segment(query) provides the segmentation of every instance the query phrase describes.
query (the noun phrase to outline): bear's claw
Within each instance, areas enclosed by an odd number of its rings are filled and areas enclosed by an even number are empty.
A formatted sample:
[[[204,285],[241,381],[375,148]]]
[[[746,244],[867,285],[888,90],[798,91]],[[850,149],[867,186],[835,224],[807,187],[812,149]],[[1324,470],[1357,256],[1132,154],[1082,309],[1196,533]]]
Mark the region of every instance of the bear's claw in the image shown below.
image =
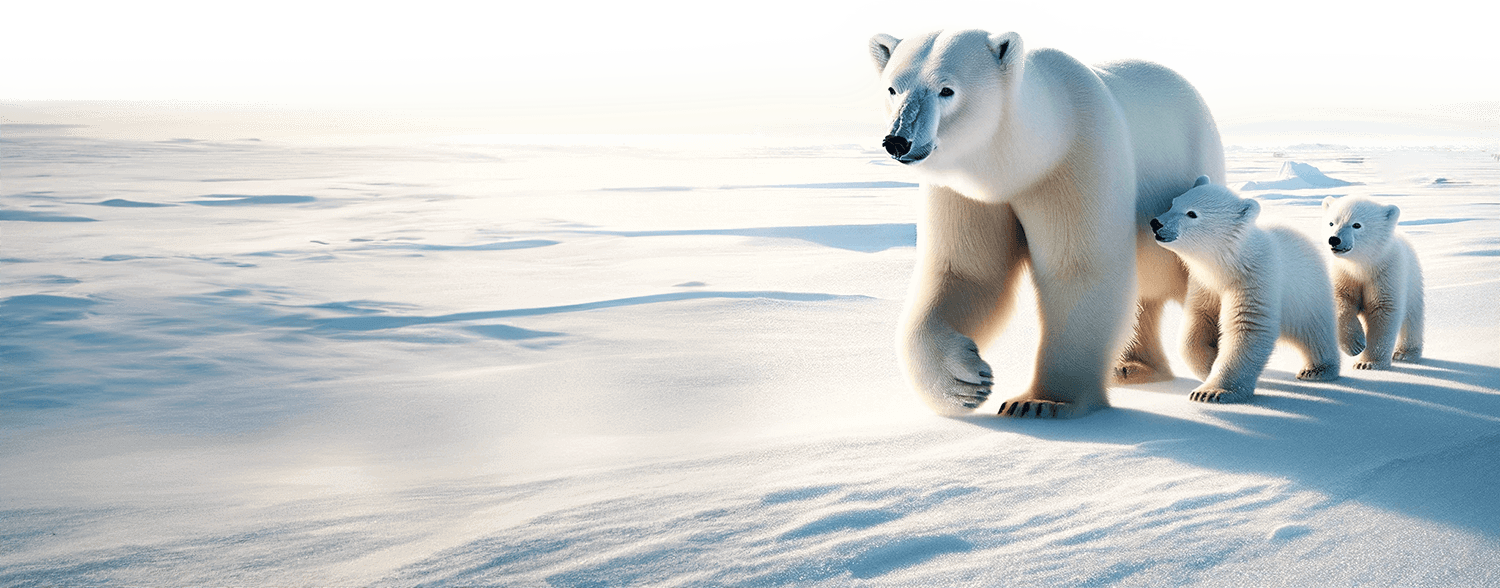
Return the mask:
[[[958,378],[953,379],[961,385],[968,386],[977,386],[978,388],[972,391],[966,391],[950,392],[949,396],[965,408],[974,409],[986,400],[991,393],[992,380],[986,379],[978,383],[966,381]],[[981,373],[982,376],[989,377],[988,374]]]
[[[1339,369],[1337,364],[1328,364],[1309,367],[1302,370],[1296,375],[1297,379],[1307,381],[1331,381],[1339,379]]]
[[[1044,400],[1011,400],[1002,404],[996,416],[1023,418],[1027,417],[1042,418],[1058,418],[1068,407],[1069,403]]]
[[[1235,403],[1248,401],[1252,394],[1240,392],[1233,392],[1228,390],[1213,388],[1200,388],[1192,392],[1190,396],[1191,400],[1199,402],[1212,403]]]

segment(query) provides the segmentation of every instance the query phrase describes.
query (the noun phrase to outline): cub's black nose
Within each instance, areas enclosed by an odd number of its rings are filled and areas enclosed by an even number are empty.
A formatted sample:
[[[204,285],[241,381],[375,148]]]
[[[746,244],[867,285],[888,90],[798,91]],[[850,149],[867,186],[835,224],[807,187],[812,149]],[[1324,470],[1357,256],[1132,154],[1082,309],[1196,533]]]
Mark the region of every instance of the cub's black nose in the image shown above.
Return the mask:
[[[1159,231],[1164,225],[1157,219],[1154,218],[1150,220],[1150,225],[1153,231],[1154,232]]]
[[[1341,241],[1339,237],[1335,236],[1331,236],[1328,240],[1330,246],[1336,246],[1340,245]]]
[[[904,138],[894,135],[889,135],[885,137],[882,145],[889,154],[893,157],[900,157],[908,153],[911,148],[911,142]]]

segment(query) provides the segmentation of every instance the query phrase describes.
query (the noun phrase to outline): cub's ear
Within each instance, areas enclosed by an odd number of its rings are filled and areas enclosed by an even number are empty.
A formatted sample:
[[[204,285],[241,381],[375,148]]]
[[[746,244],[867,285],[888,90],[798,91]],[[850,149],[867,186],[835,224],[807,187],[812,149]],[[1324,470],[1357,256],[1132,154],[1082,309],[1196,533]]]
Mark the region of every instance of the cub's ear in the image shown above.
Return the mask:
[[[1192,187],[1198,187],[1206,185],[1210,183],[1210,178],[1206,175],[1200,175],[1195,181]]]
[[[896,47],[902,41],[888,34],[875,34],[869,41],[869,49],[871,56],[875,63],[878,71],[883,71]]]
[[[1261,208],[1259,204],[1256,200],[1246,198],[1241,200],[1241,206],[1239,214],[1242,219],[1254,221],[1257,218]]]
[[[1001,68],[1006,68],[1017,62],[1024,53],[1020,35],[1014,32],[1009,32],[1001,34],[991,34],[988,38],[990,48]]]
[[[1336,197],[1332,196],[1327,196],[1322,202],[1322,209],[1326,210],[1336,201]]]
[[[1387,205],[1385,208],[1386,219],[1393,224],[1399,222],[1400,210],[1396,205]]]

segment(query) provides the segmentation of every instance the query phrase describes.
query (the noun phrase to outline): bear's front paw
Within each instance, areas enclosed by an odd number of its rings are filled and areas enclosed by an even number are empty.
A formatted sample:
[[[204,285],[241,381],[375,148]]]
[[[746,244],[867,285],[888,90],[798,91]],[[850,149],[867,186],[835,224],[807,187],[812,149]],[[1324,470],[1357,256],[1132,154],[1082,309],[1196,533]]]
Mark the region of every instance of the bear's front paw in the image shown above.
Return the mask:
[[[979,382],[968,382],[961,379],[955,378],[952,384],[946,387],[942,392],[947,403],[951,406],[971,410],[975,409],[987,399],[991,392],[992,381],[987,376]]]
[[[1391,361],[1359,361],[1354,363],[1354,368],[1360,370],[1386,370],[1391,368]]]
[[[923,358],[911,365],[913,379],[925,402],[937,413],[948,416],[966,415],[985,401],[990,394],[993,383],[993,373],[990,367],[979,355],[977,347],[972,339],[954,333],[939,345],[921,346],[911,351],[914,357]]]
[[[1242,392],[1231,391],[1219,388],[1197,388],[1190,395],[1190,399],[1197,402],[1214,403],[1236,403],[1247,402],[1252,396],[1254,392]]]
[[[996,416],[1014,418],[1069,419],[1081,417],[1110,406],[1102,390],[1091,392],[1076,392],[1070,393],[1053,391],[1044,389],[1031,389],[1026,393],[1003,402]]]
[[[1393,360],[1410,363],[1417,363],[1421,359],[1422,353],[1422,349],[1418,347],[1410,349],[1398,349],[1393,355]]]
[[[980,357],[977,346],[973,341],[965,338],[959,351],[946,359],[946,367],[951,377],[951,381],[943,390],[943,394],[949,402],[970,410],[975,409],[989,397],[993,383],[993,374],[989,365]]]

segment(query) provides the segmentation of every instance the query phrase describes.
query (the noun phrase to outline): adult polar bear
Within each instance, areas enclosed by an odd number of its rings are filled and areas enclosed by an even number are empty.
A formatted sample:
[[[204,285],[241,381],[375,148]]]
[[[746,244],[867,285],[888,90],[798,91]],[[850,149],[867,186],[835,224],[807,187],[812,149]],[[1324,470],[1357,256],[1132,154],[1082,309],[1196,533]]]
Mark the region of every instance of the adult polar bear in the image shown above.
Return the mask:
[[[871,38],[870,50],[887,88],[892,123],[884,144],[891,156],[919,172],[927,201],[918,239],[918,260],[900,335],[903,370],[935,412],[950,415],[968,413],[988,397],[993,376],[977,347],[997,334],[1009,317],[1021,268],[1028,265],[1038,293],[1041,334],[1031,389],[1001,405],[1001,416],[1074,417],[1108,405],[1104,387],[1112,366],[1117,382],[1170,380],[1172,374],[1160,340],[1158,323],[1164,302],[1183,299],[1187,285],[1185,269],[1173,254],[1155,245],[1147,223],[1202,176],[1224,183],[1223,149],[1213,119],[1194,88],[1174,72],[1150,62],[1126,61],[1091,68],[1056,50],[1025,51],[1019,35],[970,30],[931,33],[904,41],[882,33]],[[1133,303],[1135,336],[1125,337]]]

